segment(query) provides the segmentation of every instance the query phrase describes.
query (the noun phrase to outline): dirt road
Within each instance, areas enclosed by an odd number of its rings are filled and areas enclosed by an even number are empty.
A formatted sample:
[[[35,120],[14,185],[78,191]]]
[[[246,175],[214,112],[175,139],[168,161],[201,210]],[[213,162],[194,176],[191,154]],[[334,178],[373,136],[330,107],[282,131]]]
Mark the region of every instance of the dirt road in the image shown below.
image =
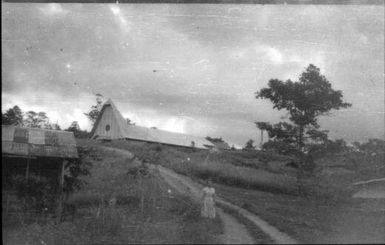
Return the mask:
[[[254,244],[256,243],[248,232],[246,227],[242,224],[238,222],[235,218],[227,214],[219,208],[217,208],[217,212],[223,223],[224,227],[224,233],[219,237],[223,244]],[[186,194],[192,197],[195,201],[200,202],[201,192],[201,186],[193,181],[187,179],[187,177],[181,176],[170,170],[160,166],[149,165],[149,167],[158,169],[160,174],[169,185],[177,191],[182,194]],[[97,146],[105,150],[112,151],[129,159],[133,159],[134,155],[128,151],[120,149],[113,148],[102,146]]]
[[[219,216],[221,218],[224,225],[224,234],[220,238],[223,244],[254,244],[256,243],[249,233],[244,225],[239,223],[236,219],[231,216],[227,214],[220,208],[216,208]],[[165,168],[160,166],[156,166],[166,182],[172,187],[176,190],[181,193],[190,195],[195,201],[200,202],[201,192],[200,193],[201,187],[200,185],[177,174],[171,170]]]
[[[217,202],[222,204],[236,211],[246,218],[252,222],[270,237],[275,243],[280,244],[297,244],[298,242],[293,239],[286,234],[280,231],[263,220],[257,216],[251,213],[244,209],[230,203],[226,201],[221,198],[217,198]],[[200,195],[200,191],[203,187],[199,184],[193,181],[187,176],[180,175],[169,169],[165,168],[161,166],[157,166],[160,172],[165,178],[165,179],[170,185],[175,187],[185,193],[191,193],[192,196],[199,199]],[[240,239],[239,237],[244,235],[244,231],[241,230],[246,228],[237,222],[232,216],[225,214],[220,208],[219,210],[220,215],[225,215],[221,217],[228,217],[239,224],[237,229],[234,235],[228,235],[230,237],[235,235],[235,239]],[[241,235],[236,235],[239,231]]]
[[[219,208],[217,208],[219,216],[220,216],[223,222],[225,231],[221,238],[222,242],[225,244],[255,244],[254,240],[247,230],[245,226],[237,221],[236,219]],[[230,203],[221,198],[217,198],[217,202],[236,211],[244,217],[246,218],[258,227],[272,239],[276,244],[296,244],[299,243],[286,234],[280,231],[252,213],[251,213],[244,209]],[[153,168],[157,168],[162,176],[169,185],[181,193],[189,195],[199,202],[201,195],[201,189],[204,187],[195,182],[186,176],[178,174],[171,170],[158,165],[149,165]],[[117,153],[129,158],[133,158],[133,154],[125,150],[101,146],[103,149],[115,151]]]

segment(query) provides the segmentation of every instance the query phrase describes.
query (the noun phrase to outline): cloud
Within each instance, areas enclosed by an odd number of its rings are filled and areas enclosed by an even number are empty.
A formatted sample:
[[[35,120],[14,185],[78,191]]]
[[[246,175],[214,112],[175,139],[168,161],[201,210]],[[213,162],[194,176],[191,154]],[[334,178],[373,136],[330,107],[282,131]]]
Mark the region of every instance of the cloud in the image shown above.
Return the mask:
[[[64,125],[68,125],[67,128],[73,121],[77,121],[79,125],[80,128],[84,130],[85,129],[90,130],[91,128],[91,123],[88,118],[84,115],[84,113],[81,109],[77,108],[74,108],[73,110],[66,114],[64,118],[62,116],[62,120]]]
[[[161,111],[155,110],[151,108],[142,108],[138,110],[137,106],[135,111],[125,112],[128,110],[121,109],[118,107],[122,114],[124,118],[128,118],[132,120],[135,124],[139,126],[150,127],[155,127],[159,129],[179,133],[189,133],[186,129],[187,123],[188,123],[188,119],[181,117],[174,116]]]
[[[283,55],[278,49],[270,47],[268,47],[266,51],[266,53],[269,59],[275,64],[282,64],[283,62]]]
[[[2,111],[5,111],[17,104],[23,112],[31,111],[40,112],[46,112],[52,124],[58,122],[62,129],[66,128],[74,121],[78,121],[81,129],[91,130],[91,123],[83,113],[88,111],[94,102],[94,97],[86,94],[81,94],[79,97],[75,98],[71,96],[64,97],[55,93],[51,93],[46,91],[42,94],[36,94],[32,90],[24,91],[16,95],[12,93],[2,92]]]
[[[39,7],[39,8],[41,12],[45,15],[50,16],[54,16],[63,15],[68,13],[68,11],[63,8],[61,4],[57,3],[49,3],[47,4],[42,4],[45,6]]]
[[[338,125],[332,119],[322,121],[324,127],[336,131],[343,123],[360,114],[363,122],[355,128],[345,127],[345,131],[354,135],[368,121],[376,121],[376,126],[361,130],[374,135],[384,132],[377,125],[384,121],[379,115],[367,116],[368,112],[361,108],[370,108],[374,111],[383,111],[384,47],[384,9],[382,5],[372,9],[365,6],[265,6],[199,5],[157,5],[97,4],[93,5],[71,4],[33,4],[31,9],[17,4],[3,3],[2,30],[3,38],[2,87],[6,98],[6,106],[20,103],[22,109],[44,110],[65,127],[73,120],[81,121],[81,127],[87,127],[87,120],[83,115],[95,101],[93,93],[99,92],[116,102],[121,112],[139,125],[162,127],[193,134],[218,136],[242,145],[256,132],[253,121],[261,120],[275,122],[279,119],[279,112],[271,110],[272,104],[266,101],[256,100],[253,93],[266,85],[270,78],[295,79],[310,62],[318,66],[335,88],[343,90],[345,98],[352,103],[357,112],[348,112]],[[363,92],[365,96],[356,96],[357,91]]]
[[[131,25],[127,20],[121,10],[118,4],[112,4],[114,5],[110,5],[109,8],[112,13],[116,18],[121,27],[121,28],[125,33],[130,32],[131,28]]]

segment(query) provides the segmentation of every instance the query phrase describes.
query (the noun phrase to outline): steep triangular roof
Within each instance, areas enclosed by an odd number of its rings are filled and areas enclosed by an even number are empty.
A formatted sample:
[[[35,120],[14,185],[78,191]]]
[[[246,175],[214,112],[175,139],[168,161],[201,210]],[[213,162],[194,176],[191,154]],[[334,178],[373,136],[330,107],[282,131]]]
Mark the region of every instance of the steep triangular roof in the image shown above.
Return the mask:
[[[103,105],[101,110],[96,121],[95,122],[92,129],[91,134],[92,138],[94,135],[95,131],[99,125],[101,119],[107,107],[109,107],[111,108],[113,112],[112,114],[118,126],[118,129],[117,129],[122,137],[124,137],[126,129],[125,128],[127,124],[126,121],[118,110],[114,104],[111,99],[108,99]]]
[[[91,137],[100,136],[96,134],[98,127],[103,127],[103,125],[98,125],[100,124],[105,112],[110,108],[112,112],[111,113],[109,120],[114,122],[115,127],[114,136],[109,138],[113,139],[118,138],[124,138],[145,141],[152,142],[156,142],[166,144],[189,147],[193,145],[197,148],[206,148],[206,146],[213,146],[213,144],[205,139],[200,137],[184,134],[177,133],[156,129],[133,125],[128,125],[126,121],[116,107],[113,102],[109,99],[103,106],[91,132]]]

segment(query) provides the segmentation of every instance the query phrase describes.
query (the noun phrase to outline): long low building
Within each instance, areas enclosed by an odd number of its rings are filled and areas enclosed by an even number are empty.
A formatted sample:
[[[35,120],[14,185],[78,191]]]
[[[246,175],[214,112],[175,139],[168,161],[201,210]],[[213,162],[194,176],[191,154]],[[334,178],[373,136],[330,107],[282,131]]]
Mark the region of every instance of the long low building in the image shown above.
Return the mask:
[[[160,143],[170,145],[189,147],[193,147],[203,149],[214,147],[213,144],[204,138],[190,135],[171,132],[158,129],[150,128],[128,124],[116,107],[113,102],[109,99],[103,106],[91,132],[91,137],[95,139],[126,139]]]

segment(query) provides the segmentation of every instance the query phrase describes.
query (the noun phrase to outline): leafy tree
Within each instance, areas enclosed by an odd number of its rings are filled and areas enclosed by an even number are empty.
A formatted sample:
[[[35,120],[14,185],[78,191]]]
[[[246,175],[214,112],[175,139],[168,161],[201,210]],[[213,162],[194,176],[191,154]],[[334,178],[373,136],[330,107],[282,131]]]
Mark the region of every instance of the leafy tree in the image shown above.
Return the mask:
[[[65,130],[65,131],[69,131],[74,133],[75,138],[87,138],[88,136],[88,132],[85,130],[81,130],[79,125],[77,121],[73,121],[70,126],[66,129]]]
[[[348,150],[348,147],[346,141],[342,139],[338,139],[334,141],[330,140],[326,143],[326,151],[332,153],[337,153],[344,152]]]
[[[251,139],[249,139],[246,143],[243,149],[244,150],[248,151],[251,150],[255,150],[254,141]]]
[[[291,124],[286,122],[282,122],[272,125],[268,123],[264,122],[256,122],[256,124],[259,129],[267,131],[270,139],[272,139],[264,144],[262,148],[270,150],[274,149],[281,153],[288,153],[292,152],[295,147],[296,142],[297,128]]]
[[[52,123],[51,125],[50,123],[49,129],[56,130],[61,130],[60,124],[59,126],[57,123]]]
[[[337,110],[342,108],[346,108],[352,105],[342,101],[342,91],[338,90],[333,90],[330,83],[325,76],[320,74],[320,69],[315,66],[310,64],[300,76],[299,81],[295,82],[288,80],[284,82],[277,79],[271,79],[268,84],[268,87],[256,92],[256,98],[267,99],[274,104],[273,108],[279,110],[287,110],[290,116],[289,119],[291,123],[283,122],[273,125],[258,121],[257,126],[261,129],[267,130],[270,137],[276,140],[286,142],[295,147],[298,152],[305,152],[305,144],[307,140],[322,141],[327,138],[327,131],[320,131],[318,121],[319,116],[326,115],[333,109]]]
[[[66,131],[70,131],[75,132],[80,131],[80,127],[77,121],[73,121],[70,126],[66,129]]]
[[[26,114],[26,118],[24,119],[24,123],[23,123],[26,127],[35,128],[52,129],[52,125],[51,125],[48,117],[45,112],[40,112],[28,111]]]
[[[67,198],[72,193],[77,190],[81,189],[86,183],[86,182],[79,177],[84,176],[91,175],[89,170],[93,164],[89,160],[87,156],[89,156],[90,150],[86,148],[82,147],[77,147],[79,155],[79,159],[72,159],[68,160],[65,166],[64,184],[63,189],[64,193],[65,193]]]
[[[23,125],[23,114],[20,108],[16,105],[14,107],[7,110],[4,114],[2,112],[2,124],[5,125]]]
[[[5,125],[14,125],[30,127],[35,128],[40,128],[57,130],[61,130],[60,126],[56,123],[51,124],[49,119],[45,112],[40,112],[28,111],[28,112],[24,114],[20,108],[16,105],[15,106],[7,110],[4,114],[2,112],[2,124]]]
[[[361,143],[357,141],[356,141],[352,143],[355,150],[360,150],[361,146]]]
[[[81,131],[79,125],[77,121],[73,121],[70,126],[66,129],[64,130],[66,131],[73,132],[73,133],[76,139],[77,137],[78,139],[80,132],[81,134]]]
[[[49,128],[47,129],[56,130],[61,130],[61,129],[60,125],[56,123],[53,123],[48,126]]]
[[[126,121],[128,125],[135,125],[135,124],[131,119],[127,118],[126,117]]]
[[[385,140],[372,138],[365,142],[363,143],[359,146],[361,151],[367,152],[371,152],[371,153],[375,152],[380,153],[385,151]]]
[[[311,149],[314,148],[314,143],[327,141],[327,131],[321,131],[318,122],[318,118],[323,115],[328,115],[331,110],[338,110],[342,108],[347,108],[352,105],[342,100],[342,91],[332,89],[331,83],[320,73],[320,69],[311,63],[300,76],[299,81],[293,82],[290,79],[284,82],[277,79],[269,79],[268,86],[255,93],[257,99],[269,99],[273,104],[273,108],[279,110],[287,110],[290,122],[281,122],[273,125],[265,122],[257,122],[257,127],[268,132],[271,141],[287,148],[286,151],[290,154],[297,156],[299,160],[300,171],[306,170],[308,166],[312,165]],[[271,146],[273,144],[268,142],[263,147]],[[312,170],[312,167],[307,170]]]
[[[84,113],[91,122],[92,124],[93,125],[96,121],[102,108],[103,104],[103,95],[99,93],[97,93],[96,96],[96,104],[91,106],[91,108],[89,112],[88,113]]]
[[[230,147],[228,143],[224,141],[221,137],[219,138],[213,138],[209,136],[207,136],[206,139],[215,145],[220,149],[230,149]]]
[[[209,136],[207,136],[206,139],[211,142],[214,143],[225,143],[225,142],[221,137],[219,138],[213,138]]]

